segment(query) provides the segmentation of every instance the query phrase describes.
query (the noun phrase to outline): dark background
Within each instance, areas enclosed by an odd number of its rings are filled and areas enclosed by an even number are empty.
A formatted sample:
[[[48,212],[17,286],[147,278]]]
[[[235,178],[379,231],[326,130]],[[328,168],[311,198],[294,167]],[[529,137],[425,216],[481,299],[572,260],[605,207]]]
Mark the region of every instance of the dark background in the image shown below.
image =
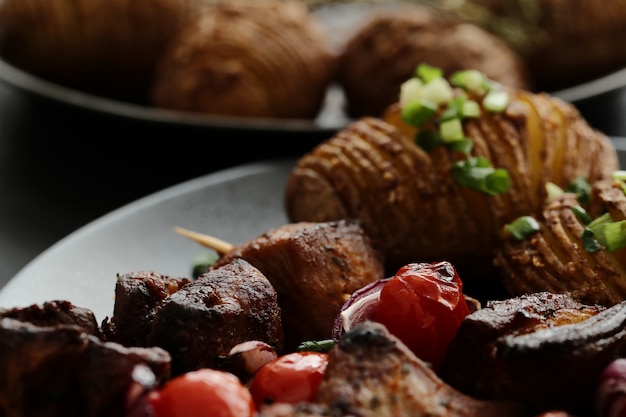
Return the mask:
[[[223,128],[196,128],[134,120],[83,109],[39,96],[0,81],[0,287],[35,256],[60,239],[89,222],[125,204],[171,185],[225,168],[258,160],[287,156],[298,157],[332,134],[326,131],[299,132],[266,130],[258,131]],[[610,136],[626,136],[626,89],[620,89],[575,104],[592,125]]]

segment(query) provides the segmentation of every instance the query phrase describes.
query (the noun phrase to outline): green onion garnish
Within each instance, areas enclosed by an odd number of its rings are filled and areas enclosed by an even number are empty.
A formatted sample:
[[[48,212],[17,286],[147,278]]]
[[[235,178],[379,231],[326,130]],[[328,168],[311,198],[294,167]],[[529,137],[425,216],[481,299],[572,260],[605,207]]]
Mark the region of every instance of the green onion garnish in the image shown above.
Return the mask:
[[[488,89],[489,83],[485,76],[482,72],[475,70],[462,70],[456,72],[451,75],[450,80],[451,83],[456,86],[464,89],[471,92],[480,93]]]
[[[598,243],[604,247],[607,251],[611,252],[626,246],[626,220],[617,221],[613,221],[609,213],[605,213],[605,214],[597,218],[587,225],[586,229],[592,232]]]
[[[546,198],[546,202],[550,202],[564,194],[564,190],[562,188],[555,184],[551,182],[546,182],[545,186],[547,195]]]
[[[572,206],[571,208],[573,212],[581,222],[585,225],[589,225],[592,221],[593,220],[583,207],[579,206]]]
[[[505,230],[507,231],[509,235],[519,241],[522,241],[526,239],[531,235],[539,231],[540,227],[539,223],[531,216],[521,216],[505,226]]]
[[[438,131],[430,129],[418,132],[415,136],[415,143],[427,152],[431,151],[437,147],[442,145],[443,143],[441,136]]]
[[[619,180],[626,181],[626,170],[616,170],[618,171],[614,171],[612,175],[613,179]]]
[[[439,132],[443,141],[446,142],[451,142],[464,139],[464,137],[462,124],[460,118],[455,118],[447,120],[441,122],[439,126]]]
[[[213,264],[218,260],[219,256],[217,252],[213,250],[209,250],[198,255],[193,259],[192,268],[192,277],[195,279],[204,273],[208,271]]]
[[[452,142],[448,144],[450,150],[453,151],[459,152],[465,155],[469,155],[473,147],[474,141],[469,138],[463,138],[463,139]]]
[[[580,204],[586,205],[590,203],[592,199],[591,196],[592,194],[590,185],[584,176],[579,176],[566,187],[566,191],[573,193],[575,193]]]
[[[587,252],[591,253],[595,253],[601,251],[602,247],[597,240],[594,233],[589,229],[585,228],[581,236],[582,243],[583,247]]]
[[[508,173],[505,169],[496,169],[492,167],[487,159],[483,157],[475,157],[456,162],[452,165],[451,174],[456,181],[462,186],[491,195],[498,195],[507,192],[510,188],[510,179]]]
[[[509,101],[509,96],[505,91],[501,90],[492,90],[487,93],[483,99],[483,105],[488,111],[497,113],[505,110],[508,105]]]
[[[305,341],[300,344],[297,348],[298,351],[308,351],[323,352],[321,353],[327,352],[335,345],[335,341],[332,339],[323,339],[325,340],[313,341]]]
[[[435,79],[443,77],[443,73],[442,69],[426,64],[422,63],[417,66],[416,70],[415,75],[421,79],[426,83],[427,83]]]
[[[415,126],[421,126],[431,120],[437,110],[437,105],[425,100],[421,100],[415,99],[403,106],[401,110],[401,117],[405,123]]]

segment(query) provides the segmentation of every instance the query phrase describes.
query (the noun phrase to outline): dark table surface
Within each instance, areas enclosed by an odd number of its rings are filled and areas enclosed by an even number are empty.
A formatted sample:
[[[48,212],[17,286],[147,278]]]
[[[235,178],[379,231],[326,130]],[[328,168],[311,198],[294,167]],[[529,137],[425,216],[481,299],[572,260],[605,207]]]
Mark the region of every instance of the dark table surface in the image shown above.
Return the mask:
[[[328,137],[327,131],[296,134],[289,132],[242,132],[230,129],[182,128],[145,121],[139,121],[103,114],[66,105],[34,95],[8,84],[0,82],[0,287],[38,254],[68,234],[112,210],[156,191],[192,178],[236,165],[269,158],[300,155]],[[611,136],[626,136],[626,88],[605,94],[576,104],[592,126]]]

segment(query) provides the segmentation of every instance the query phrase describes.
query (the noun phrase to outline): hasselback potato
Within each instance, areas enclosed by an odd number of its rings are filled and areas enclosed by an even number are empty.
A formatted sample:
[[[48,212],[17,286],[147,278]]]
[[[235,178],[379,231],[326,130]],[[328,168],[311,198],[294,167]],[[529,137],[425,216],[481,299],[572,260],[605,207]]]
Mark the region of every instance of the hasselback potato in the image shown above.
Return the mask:
[[[253,117],[313,119],[321,109],[327,88],[334,76],[334,57],[322,26],[304,4],[298,1],[265,0],[252,3],[240,1],[215,1],[198,8],[195,15],[173,39],[157,65],[156,74],[151,93],[151,102],[153,106],[208,114]]]
[[[193,10],[197,2],[193,0],[150,0],[140,1],[118,0],[1,0],[0,5],[0,55],[7,61],[23,70],[45,79],[62,85],[102,96],[141,103],[147,102],[147,92],[152,81],[154,68],[167,44]]]
[[[549,181],[563,188],[580,176],[591,182],[608,177],[618,168],[617,154],[608,137],[590,127],[573,106],[547,94],[508,89],[508,104],[503,111],[493,112],[481,104],[478,117],[463,118],[461,124],[465,136],[471,139],[471,150],[467,152],[454,151],[448,146],[437,146],[427,151],[415,142],[421,132],[435,132],[443,126],[445,117],[440,108],[431,120],[418,128],[405,123],[400,102],[392,106],[383,118],[362,117],[301,157],[289,176],[285,190],[285,210],[291,221],[322,221],[350,217],[362,219],[365,230],[386,249],[387,268],[390,272],[409,262],[447,260],[453,262],[466,282],[483,280],[491,272],[493,249],[499,244],[502,226],[519,216],[540,211],[547,196],[546,185]],[[453,174],[453,168],[481,160],[508,174],[509,189],[500,193],[479,191],[462,184]],[[467,97],[480,104],[487,95],[453,90],[454,97]]]
[[[522,57],[503,40],[481,27],[470,22],[466,22],[443,10],[416,4],[406,4],[390,8],[374,8],[348,41],[339,56],[337,78],[345,93],[347,101],[347,110],[352,117],[368,115],[379,116],[387,106],[397,101],[400,85],[411,76],[418,62],[427,62],[442,69],[447,76],[461,69],[471,68],[481,71],[495,81],[514,88],[532,89],[532,83],[527,66]]]
[[[540,227],[537,232],[521,240],[512,238],[504,239],[502,243],[496,250],[494,263],[499,270],[506,290],[512,294],[520,294],[533,291],[548,291],[568,294],[584,302],[601,304],[611,306],[626,299],[626,251],[623,247],[620,240],[625,233],[621,231],[622,221],[626,219],[626,198],[621,180],[612,180],[608,179],[593,184],[592,203],[585,212],[587,216],[579,215],[584,208],[575,193],[566,193],[546,203],[542,212],[535,217]],[[597,239],[595,234],[590,234],[590,230],[597,230],[589,219],[615,227],[613,235],[608,234],[608,241],[603,241],[601,231]]]

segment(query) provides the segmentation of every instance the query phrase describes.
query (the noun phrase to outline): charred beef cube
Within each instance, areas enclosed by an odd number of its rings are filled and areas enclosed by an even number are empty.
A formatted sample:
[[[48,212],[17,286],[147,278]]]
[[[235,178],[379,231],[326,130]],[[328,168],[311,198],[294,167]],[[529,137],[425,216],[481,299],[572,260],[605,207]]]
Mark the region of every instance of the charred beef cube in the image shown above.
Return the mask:
[[[285,334],[285,349],[293,350],[304,341],[330,338],[333,323],[345,301],[355,290],[384,277],[383,255],[365,232],[360,223],[352,219],[326,222],[304,222],[288,224],[268,231],[248,242],[234,248],[215,263],[216,268],[236,258],[243,258],[261,271],[270,281],[278,294]]]
[[[35,304],[25,307],[0,310],[0,317],[12,318],[24,322],[30,323],[39,327],[64,325],[77,325],[83,332],[101,338],[101,332],[94,314],[91,310],[73,305],[71,302],[63,300],[56,300],[40,304]]]
[[[366,417],[419,416],[440,417],[468,417],[472,416],[489,417],[528,417],[529,415],[523,403],[484,400],[469,396],[450,386],[437,375],[429,364],[419,358],[383,325],[372,321],[363,321],[344,334],[336,345],[329,351],[328,364],[316,396],[316,402],[332,410],[340,409],[343,415]]]
[[[489,302],[481,309],[465,317],[448,347],[442,377],[452,385],[466,393],[488,399],[517,401],[525,403],[536,413],[547,410],[562,410],[581,416],[594,414],[594,395],[601,372],[614,358],[626,356],[626,300],[609,308],[603,306],[583,303],[566,294],[538,292],[508,299]]]
[[[283,333],[276,293],[270,282],[259,270],[243,259],[234,259],[232,262],[202,275],[195,281],[185,286],[165,300],[162,305],[156,312],[147,341],[149,345],[160,346],[172,355],[172,375],[176,375],[204,367],[222,369],[241,376],[245,374],[241,358],[229,356],[230,350],[238,343],[253,340],[259,340],[267,343],[280,351],[283,346]]]
[[[74,417],[117,417],[125,415],[126,411],[142,394],[164,382],[170,377],[169,354],[160,348],[126,348],[116,343],[105,343],[96,337],[86,333],[77,325],[38,326],[6,317],[0,319],[0,415],[4,417]]]
[[[102,325],[102,332],[107,341],[113,341],[126,346],[145,346],[148,331],[153,309],[157,307],[159,303],[192,281],[187,278],[177,278],[166,276],[150,271],[139,271],[117,276],[115,291],[115,301],[112,319],[104,318]]]

